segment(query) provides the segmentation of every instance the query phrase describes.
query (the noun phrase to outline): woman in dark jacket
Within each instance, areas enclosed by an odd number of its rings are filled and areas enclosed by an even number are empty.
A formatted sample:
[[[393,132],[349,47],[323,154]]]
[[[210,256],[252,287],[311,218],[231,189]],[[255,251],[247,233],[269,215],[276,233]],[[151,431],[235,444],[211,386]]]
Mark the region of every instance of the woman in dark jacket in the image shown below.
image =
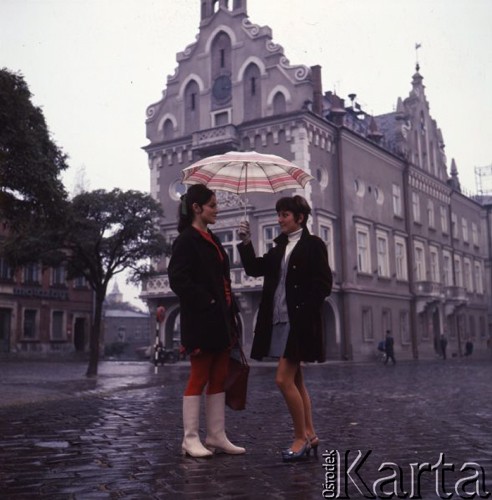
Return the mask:
[[[318,440],[313,427],[310,397],[305,386],[300,362],[324,361],[322,321],[322,304],[332,289],[332,275],[328,262],[326,246],[320,238],[310,234],[306,226],[311,210],[305,199],[300,196],[280,198],[275,206],[282,234],[275,240],[276,246],[262,257],[256,257],[250,238],[249,224],[242,221],[239,232],[242,242],[238,247],[246,273],[251,276],[264,276],[263,291],[256,324],[251,357],[260,361],[265,356],[280,358],[276,374],[276,382],[281,391],[293,419],[295,437],[291,447],[281,453],[285,461],[292,461],[309,455],[311,448],[317,455]]]
[[[242,454],[246,449],[232,445],[225,433],[225,402],[224,383],[226,379],[230,349],[233,338],[233,320],[234,306],[231,290],[231,283],[228,257],[219,240],[208,229],[208,225],[216,222],[218,210],[215,194],[203,185],[192,185],[181,199],[178,228],[179,235],[174,243],[168,270],[171,287],[180,300],[181,339],[183,348],[190,354],[191,370],[183,400],[183,415],[184,437],[182,444],[182,453],[197,457],[208,457],[216,450],[231,454]],[[207,385],[206,404],[206,416],[207,434],[204,447],[199,438],[199,419],[201,394]]]

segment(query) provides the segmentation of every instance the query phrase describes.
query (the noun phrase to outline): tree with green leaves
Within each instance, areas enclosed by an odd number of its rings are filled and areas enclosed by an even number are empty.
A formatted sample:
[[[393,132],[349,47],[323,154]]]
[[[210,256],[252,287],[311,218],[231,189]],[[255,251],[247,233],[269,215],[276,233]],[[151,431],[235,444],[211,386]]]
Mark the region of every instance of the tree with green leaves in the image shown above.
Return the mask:
[[[60,208],[66,201],[66,193],[59,174],[67,168],[66,156],[57,146],[50,136],[42,110],[31,102],[32,95],[23,77],[2,67],[0,71],[0,218],[8,223],[9,231],[17,233],[52,226],[53,222],[59,220],[59,214],[64,212]]]
[[[59,175],[67,168],[66,157],[51,139],[42,111],[31,103],[31,94],[23,77],[4,68],[0,70],[0,220],[7,223],[8,231],[1,243],[1,253],[14,267],[37,261],[47,266],[66,264],[69,278],[84,276],[94,292],[95,307],[90,337],[90,357],[87,376],[97,376],[99,356],[102,308],[110,280],[118,274],[129,270],[131,280],[137,281],[151,273],[150,259],[161,256],[166,250],[165,242],[156,225],[162,213],[160,204],[147,195],[137,191],[124,192],[118,189],[108,192],[101,190],[80,193],[69,202]]]
[[[118,189],[108,192],[103,190],[81,193],[74,198],[70,206],[69,225],[63,236],[65,258],[69,278],[84,276],[95,294],[95,307],[90,337],[90,355],[87,376],[97,376],[98,367],[103,303],[106,296],[108,284],[114,276],[125,271],[129,272],[131,281],[137,282],[152,273],[151,260],[161,257],[167,250],[165,239],[159,231],[157,223],[162,214],[161,206],[149,195],[133,190],[124,192]]]

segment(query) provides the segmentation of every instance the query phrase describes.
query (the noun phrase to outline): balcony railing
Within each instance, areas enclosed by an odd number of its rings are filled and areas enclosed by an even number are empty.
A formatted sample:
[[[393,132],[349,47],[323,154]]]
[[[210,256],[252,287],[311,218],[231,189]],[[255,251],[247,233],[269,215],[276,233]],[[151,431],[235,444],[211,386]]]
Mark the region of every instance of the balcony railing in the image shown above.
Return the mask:
[[[442,294],[442,285],[439,283],[428,281],[421,281],[415,283],[416,293],[418,296],[439,298]]]
[[[145,280],[143,284],[141,296],[143,299],[155,297],[169,297],[174,295],[174,292],[170,289],[169,278],[167,274],[162,274]],[[260,290],[263,284],[263,278],[256,278],[247,276],[242,268],[233,268],[231,271],[231,284],[234,291],[243,292],[247,291]]]
[[[228,124],[226,125],[204,130],[196,131],[192,136],[192,149],[205,149],[219,145],[230,144],[239,145],[239,138],[235,125]]]
[[[459,302],[463,301],[467,301],[467,293],[465,288],[457,286],[449,286],[445,288],[445,291],[446,299],[451,300],[459,301]]]

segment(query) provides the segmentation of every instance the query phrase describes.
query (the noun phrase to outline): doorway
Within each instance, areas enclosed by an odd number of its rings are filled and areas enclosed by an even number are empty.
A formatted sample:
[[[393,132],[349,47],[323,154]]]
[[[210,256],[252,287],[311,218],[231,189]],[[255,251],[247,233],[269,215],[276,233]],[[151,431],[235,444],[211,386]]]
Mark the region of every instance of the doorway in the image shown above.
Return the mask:
[[[8,308],[0,308],[0,352],[5,353],[10,352],[10,338],[11,326],[12,310]]]
[[[340,359],[341,354],[340,337],[338,327],[338,323],[334,313],[333,305],[329,301],[325,301],[323,305],[324,338],[325,348],[325,357],[327,360]]]
[[[84,352],[86,343],[86,322],[85,318],[79,317],[75,318],[74,331],[74,347],[76,352]]]

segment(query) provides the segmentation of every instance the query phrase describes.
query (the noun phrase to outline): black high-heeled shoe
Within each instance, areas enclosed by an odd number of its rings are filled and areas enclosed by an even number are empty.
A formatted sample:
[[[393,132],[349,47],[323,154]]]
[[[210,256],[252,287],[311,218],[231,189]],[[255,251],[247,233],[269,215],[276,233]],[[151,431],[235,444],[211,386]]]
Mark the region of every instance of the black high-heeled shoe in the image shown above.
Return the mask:
[[[310,443],[307,439],[304,445],[299,451],[295,452],[290,448],[282,451],[282,458],[284,462],[290,462],[297,461],[309,456],[311,449]]]
[[[318,449],[319,443],[319,439],[316,435],[307,439],[309,439],[310,446],[313,451],[314,456],[317,458],[318,456]]]

